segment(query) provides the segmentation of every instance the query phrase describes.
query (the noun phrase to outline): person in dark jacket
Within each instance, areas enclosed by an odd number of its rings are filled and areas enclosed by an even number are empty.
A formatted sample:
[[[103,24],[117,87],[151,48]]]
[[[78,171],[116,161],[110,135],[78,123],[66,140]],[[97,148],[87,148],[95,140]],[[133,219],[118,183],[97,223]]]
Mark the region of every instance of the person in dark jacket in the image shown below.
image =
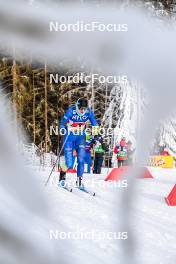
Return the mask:
[[[93,173],[98,174],[102,173],[101,172],[101,170],[104,158],[105,151],[107,151],[107,147],[103,141],[103,139],[101,135],[99,135],[94,138],[94,142],[92,143],[94,143],[93,147],[94,151],[94,166]]]

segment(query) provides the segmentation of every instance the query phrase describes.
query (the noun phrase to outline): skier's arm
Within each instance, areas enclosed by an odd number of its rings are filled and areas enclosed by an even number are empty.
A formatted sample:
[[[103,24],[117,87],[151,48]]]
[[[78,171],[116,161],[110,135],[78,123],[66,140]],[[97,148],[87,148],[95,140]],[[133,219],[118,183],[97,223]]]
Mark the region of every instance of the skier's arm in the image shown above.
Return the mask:
[[[66,125],[71,117],[71,109],[69,108],[66,112],[61,120],[60,125],[60,129],[66,128]]]

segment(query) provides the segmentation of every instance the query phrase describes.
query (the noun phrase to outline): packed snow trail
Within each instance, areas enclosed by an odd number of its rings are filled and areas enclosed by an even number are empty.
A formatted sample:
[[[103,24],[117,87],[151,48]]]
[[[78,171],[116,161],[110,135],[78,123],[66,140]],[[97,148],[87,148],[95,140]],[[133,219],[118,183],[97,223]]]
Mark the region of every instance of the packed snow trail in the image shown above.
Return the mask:
[[[102,175],[95,175],[85,174],[84,182],[86,186],[96,192],[96,196],[93,197],[81,192],[70,193],[60,188],[50,182],[47,188],[43,187],[50,201],[50,205],[52,212],[52,216],[54,225],[49,227],[50,230],[57,231],[57,226],[60,231],[60,225],[65,228],[60,232],[70,232],[79,234],[93,231],[98,236],[93,239],[64,239],[71,244],[71,252],[69,247],[65,248],[65,252],[69,256],[68,259],[74,259],[75,263],[106,263],[122,263],[123,255],[123,247],[127,240],[113,239],[99,239],[98,235],[103,234],[107,235],[110,232],[124,232],[127,230],[121,230],[121,223],[120,207],[123,206],[122,195],[123,187],[112,188],[112,184],[104,181],[106,169]],[[176,180],[176,169],[168,169],[152,168],[151,170],[154,175],[155,179],[136,179],[136,188],[137,194],[132,204],[133,212],[131,223],[137,245],[135,252],[139,263],[149,264],[150,263],[175,264],[176,240],[176,232],[174,227],[176,219],[176,211],[174,207],[168,207],[163,198],[167,196]],[[76,174],[68,174],[67,181],[73,184],[76,180]],[[49,170],[38,173],[42,180],[41,184],[43,184]],[[55,184],[57,181],[58,173],[54,172]],[[59,239],[54,241],[57,245]]]

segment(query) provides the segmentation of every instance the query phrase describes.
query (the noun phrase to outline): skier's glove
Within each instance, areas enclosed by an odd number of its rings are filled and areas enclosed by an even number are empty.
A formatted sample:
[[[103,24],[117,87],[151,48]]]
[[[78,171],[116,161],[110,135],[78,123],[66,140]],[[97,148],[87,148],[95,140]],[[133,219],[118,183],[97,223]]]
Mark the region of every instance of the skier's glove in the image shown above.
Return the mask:
[[[92,126],[92,135],[94,136],[98,135],[99,131],[99,126]]]

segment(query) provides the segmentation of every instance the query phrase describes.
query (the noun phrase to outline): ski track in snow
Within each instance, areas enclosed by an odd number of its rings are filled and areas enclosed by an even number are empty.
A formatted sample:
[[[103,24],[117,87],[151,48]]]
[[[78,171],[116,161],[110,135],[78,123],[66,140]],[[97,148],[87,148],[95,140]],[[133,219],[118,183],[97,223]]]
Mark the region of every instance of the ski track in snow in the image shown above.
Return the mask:
[[[149,264],[147,263],[158,264],[175,264],[176,254],[176,232],[175,228],[176,214],[175,207],[170,207],[166,205],[164,199],[170,192],[176,180],[176,169],[170,169],[150,168],[154,176],[154,179],[136,179],[136,195],[133,201],[133,210],[131,223],[137,245],[136,252],[140,263]],[[116,232],[125,231],[120,229],[120,208],[123,204],[121,192],[123,188],[110,188],[107,182],[102,186],[102,183],[105,177],[105,169],[103,175],[95,175],[85,174],[84,180],[85,186],[96,192],[96,196],[93,197],[78,190],[73,189],[73,194],[52,184],[52,179],[47,186],[42,188],[47,194],[51,209],[53,222],[49,224],[52,225],[48,228],[52,230],[69,231],[88,232],[94,230],[97,232]],[[104,239],[101,240],[97,239],[70,239],[69,241],[71,248],[69,252],[65,249],[65,253],[74,259],[73,263],[82,263],[86,264],[91,263],[95,264],[102,263],[122,263],[123,246],[126,240]],[[45,182],[51,168],[48,168],[44,171],[39,171],[38,173],[42,186]],[[67,179],[72,185],[76,179],[76,174],[67,174]],[[57,180],[59,173],[54,171],[53,178]],[[97,186],[90,187],[91,178]],[[61,225],[66,230],[60,230]],[[57,238],[54,242],[59,245]]]

